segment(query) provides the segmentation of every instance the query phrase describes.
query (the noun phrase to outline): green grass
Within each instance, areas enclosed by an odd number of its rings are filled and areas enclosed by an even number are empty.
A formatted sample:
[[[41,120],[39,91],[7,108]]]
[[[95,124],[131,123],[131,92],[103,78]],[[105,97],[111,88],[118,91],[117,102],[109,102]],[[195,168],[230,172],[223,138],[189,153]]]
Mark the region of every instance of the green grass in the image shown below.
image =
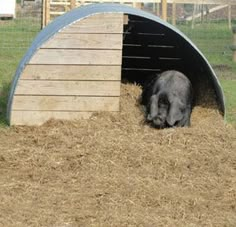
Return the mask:
[[[0,21],[0,85],[5,82],[9,83],[16,69],[19,62],[24,54],[28,48],[30,44],[36,35],[40,30],[40,25],[37,21],[30,18],[26,19],[22,18],[20,19],[10,20],[6,20]]]
[[[20,19],[8,20],[4,20],[0,21],[0,127],[6,126],[6,109],[9,90],[11,81],[13,77],[17,67],[21,59],[30,45],[36,35],[40,30],[40,23],[33,18],[18,18]]]
[[[205,56],[212,65],[226,65],[232,68],[236,71],[236,64],[232,62],[232,52],[230,49],[230,45],[232,45],[233,36],[231,31],[228,27],[227,23],[204,23],[202,24],[198,24],[192,29],[190,25],[179,25],[178,28],[184,33],[192,40]]]
[[[227,109],[226,112],[227,121],[235,126],[236,126],[236,80],[222,80],[220,81],[223,88],[224,94],[225,94],[226,104]]]
[[[226,98],[227,120],[231,123],[236,126],[236,63],[232,62],[232,53],[229,47],[232,43],[232,33],[229,29],[226,22],[220,22],[218,23],[211,23],[197,24],[194,29],[191,29],[191,25],[178,25],[178,28],[190,38],[203,53],[213,67],[217,70],[217,74],[221,80],[221,82]],[[5,21],[0,21],[0,127],[6,126],[6,108],[9,89],[12,78],[13,77],[18,64],[36,35],[40,30],[40,22],[31,18],[21,18],[13,20]],[[224,69],[222,70],[218,68],[219,66]]]

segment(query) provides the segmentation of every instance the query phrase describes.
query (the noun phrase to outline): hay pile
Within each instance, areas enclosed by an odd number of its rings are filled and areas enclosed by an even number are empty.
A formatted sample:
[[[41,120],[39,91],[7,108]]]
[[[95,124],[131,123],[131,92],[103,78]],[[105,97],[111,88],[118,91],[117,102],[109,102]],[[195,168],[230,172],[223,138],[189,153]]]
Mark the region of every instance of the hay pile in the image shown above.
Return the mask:
[[[188,128],[169,129],[159,130],[151,128],[145,124],[142,109],[138,104],[137,100],[140,93],[140,87],[132,85],[122,85],[121,113],[97,113],[89,120],[83,120],[71,122],[61,121],[50,121],[40,127],[17,127],[0,130],[0,226],[53,226],[57,227],[92,226],[222,226],[236,226],[236,130],[229,125],[225,125],[213,102],[196,107],[192,114],[192,127]]]

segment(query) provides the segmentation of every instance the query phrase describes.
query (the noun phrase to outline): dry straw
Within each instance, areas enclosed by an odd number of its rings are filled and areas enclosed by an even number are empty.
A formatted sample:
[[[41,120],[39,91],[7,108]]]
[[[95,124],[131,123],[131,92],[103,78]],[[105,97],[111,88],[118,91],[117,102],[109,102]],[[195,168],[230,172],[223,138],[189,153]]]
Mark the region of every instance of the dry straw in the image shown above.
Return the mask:
[[[151,128],[145,123],[143,110],[138,101],[141,90],[138,86],[126,84],[122,86],[121,113],[96,113],[91,119],[70,122],[64,121],[50,121],[40,127],[17,127],[0,130],[0,225],[7,226],[104,226],[236,226],[236,130],[223,122],[222,116],[217,111],[214,101],[202,97],[193,111],[190,128],[183,128],[159,130]]]

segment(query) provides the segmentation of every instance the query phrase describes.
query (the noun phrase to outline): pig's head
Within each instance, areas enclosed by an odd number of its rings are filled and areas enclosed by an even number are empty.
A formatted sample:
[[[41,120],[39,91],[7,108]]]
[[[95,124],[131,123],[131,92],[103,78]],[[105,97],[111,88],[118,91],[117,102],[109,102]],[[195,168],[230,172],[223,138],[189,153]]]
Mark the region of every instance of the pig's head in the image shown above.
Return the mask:
[[[166,127],[166,119],[168,115],[169,106],[169,102],[167,96],[165,95],[160,95],[156,94],[151,96],[149,105],[149,112],[147,115],[147,119],[153,126],[158,128],[162,128]]]
[[[157,128],[174,127],[178,127],[189,126],[190,120],[190,114],[191,110],[190,106],[185,105],[178,97],[169,97],[165,94],[156,94],[152,96],[151,95],[149,112],[147,115],[147,119],[153,126]]]

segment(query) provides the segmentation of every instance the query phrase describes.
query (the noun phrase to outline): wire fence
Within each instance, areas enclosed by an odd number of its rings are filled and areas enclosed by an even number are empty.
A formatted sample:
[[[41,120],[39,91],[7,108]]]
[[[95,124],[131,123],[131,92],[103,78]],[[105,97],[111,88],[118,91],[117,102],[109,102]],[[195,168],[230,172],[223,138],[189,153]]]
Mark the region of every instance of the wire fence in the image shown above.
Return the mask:
[[[19,62],[35,37],[37,33],[41,30],[41,17],[42,11],[41,2],[36,2],[32,1],[28,2],[25,1],[24,3],[20,1],[16,3],[15,14],[13,18],[9,17],[5,17],[5,14],[1,15],[1,7],[0,10],[0,71],[0,90],[5,83],[9,83],[11,80]]]
[[[231,29],[232,26],[236,25],[236,5],[216,4],[202,5],[204,4],[172,4],[167,4],[167,21],[173,24],[189,37],[199,48],[205,55],[213,66],[218,67],[235,67],[232,58],[233,53],[231,49],[233,37]],[[0,85],[1,87],[3,82],[9,83],[15,71],[20,60],[35,37],[42,27],[44,13],[42,9],[46,9],[42,6],[43,0],[34,0],[29,1],[23,0],[17,0],[15,12],[16,12],[15,18],[11,19],[2,17],[0,12]],[[160,3],[145,3],[135,4],[140,8],[161,17],[162,13],[162,8]],[[62,7],[56,4],[52,5],[49,9],[56,11],[57,9],[62,11]],[[70,10],[67,3],[64,11]],[[63,13],[54,13],[53,18]],[[55,2],[55,0],[50,2]]]

